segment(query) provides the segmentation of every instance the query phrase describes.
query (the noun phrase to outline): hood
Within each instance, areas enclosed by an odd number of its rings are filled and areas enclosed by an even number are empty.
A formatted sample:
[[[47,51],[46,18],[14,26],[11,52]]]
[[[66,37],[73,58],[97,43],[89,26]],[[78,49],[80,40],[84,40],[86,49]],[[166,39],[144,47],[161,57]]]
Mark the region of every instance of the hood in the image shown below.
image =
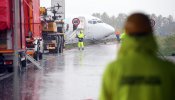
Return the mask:
[[[149,55],[156,55],[158,50],[158,47],[154,37],[152,34],[148,35],[140,36],[130,36],[126,34],[125,38],[122,41],[121,48],[120,48],[118,56],[119,58],[123,56],[127,56],[127,54],[132,54],[133,56],[136,55],[140,55],[144,54]]]

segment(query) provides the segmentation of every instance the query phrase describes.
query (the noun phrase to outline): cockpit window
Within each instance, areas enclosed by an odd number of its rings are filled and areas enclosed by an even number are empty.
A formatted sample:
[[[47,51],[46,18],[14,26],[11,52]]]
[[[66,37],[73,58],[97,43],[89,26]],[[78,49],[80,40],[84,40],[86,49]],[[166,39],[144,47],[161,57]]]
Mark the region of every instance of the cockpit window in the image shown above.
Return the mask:
[[[103,23],[103,22],[99,20],[99,21],[96,22],[98,23]]]
[[[100,20],[96,20],[95,19],[88,21],[89,24],[93,24],[102,23],[104,22]]]
[[[93,21],[93,24],[97,24],[97,21]]]
[[[93,22],[92,21],[88,21],[89,24],[93,24]]]

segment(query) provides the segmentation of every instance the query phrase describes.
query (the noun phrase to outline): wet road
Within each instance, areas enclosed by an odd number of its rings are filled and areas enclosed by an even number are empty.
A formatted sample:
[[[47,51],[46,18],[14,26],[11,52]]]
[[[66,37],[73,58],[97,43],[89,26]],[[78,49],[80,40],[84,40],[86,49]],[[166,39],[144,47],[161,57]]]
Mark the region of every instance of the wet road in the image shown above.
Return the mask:
[[[76,49],[68,50],[65,51],[64,54],[58,55],[50,54],[44,55],[44,59],[43,62],[44,66],[45,66],[43,70],[36,70],[31,66],[27,71],[22,74],[20,78],[20,82],[21,100],[97,100],[98,98],[99,93],[101,84],[101,81],[102,75],[107,64],[111,61],[116,57],[117,48],[116,44],[111,43],[113,44],[105,44],[89,46],[85,48],[85,51],[80,51]],[[11,100],[10,97],[11,96],[9,91],[12,91],[12,89],[9,89],[12,84],[10,81],[13,79],[9,79],[1,83],[0,88],[0,93],[4,93],[0,95],[0,100]],[[8,86],[8,89],[4,88]],[[7,93],[8,95],[5,94]]]

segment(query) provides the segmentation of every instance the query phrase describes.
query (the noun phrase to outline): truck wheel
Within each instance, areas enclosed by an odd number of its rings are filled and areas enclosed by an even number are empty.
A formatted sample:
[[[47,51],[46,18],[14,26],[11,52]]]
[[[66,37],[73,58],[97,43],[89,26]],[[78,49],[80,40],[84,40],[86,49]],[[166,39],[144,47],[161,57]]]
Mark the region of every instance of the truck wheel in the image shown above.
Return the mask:
[[[49,53],[54,53],[56,51],[54,50],[49,50]]]
[[[64,39],[62,35],[61,37],[59,49],[59,53],[63,53],[64,43]]]
[[[13,68],[14,67],[8,67],[7,70],[10,74],[11,73],[14,71]]]
[[[21,64],[24,69],[27,65],[27,62],[28,61],[25,60],[21,61]]]
[[[54,51],[54,53],[58,53],[59,49],[59,36],[56,37],[57,44],[55,45],[57,45]]]
[[[20,60],[19,63],[18,70],[20,74],[22,71],[22,62]]]
[[[43,53],[39,53],[39,60],[42,60],[43,58]]]
[[[59,53],[63,53],[63,46],[61,45],[60,44]]]
[[[7,70],[4,66],[0,66],[0,76],[5,74],[7,71]]]
[[[21,58],[20,56],[19,59],[18,64],[19,62],[18,71],[19,75],[22,71],[22,66],[23,68],[22,63],[22,62],[21,60],[20,62]],[[14,71],[14,66],[10,67],[7,68],[9,73],[15,72]],[[26,63],[26,60],[25,61]],[[23,63],[24,63],[24,62],[23,61]]]
[[[53,51],[56,53],[58,53],[58,47]]]
[[[22,64],[21,58],[21,54],[19,54],[18,63],[19,67],[18,65],[18,72],[21,73],[22,69],[23,66],[21,65],[25,63],[23,62]],[[10,73],[14,72],[14,66],[11,66],[7,67],[8,72]],[[25,61],[26,63],[26,60]]]
[[[35,52],[34,54],[34,58],[37,62],[39,59],[39,53]]]
[[[35,60],[37,60],[37,55],[35,51],[33,58],[34,57]]]
[[[4,65],[4,56],[0,56],[0,76],[3,75],[4,75],[4,74],[7,70],[5,66]]]

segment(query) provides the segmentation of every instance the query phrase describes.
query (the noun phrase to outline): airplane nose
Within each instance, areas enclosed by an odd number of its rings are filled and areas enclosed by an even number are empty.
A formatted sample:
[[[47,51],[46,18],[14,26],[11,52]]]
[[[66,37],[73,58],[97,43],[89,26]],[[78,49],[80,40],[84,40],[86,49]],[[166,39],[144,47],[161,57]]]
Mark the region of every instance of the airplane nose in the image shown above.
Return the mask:
[[[102,24],[98,24],[95,26],[91,28],[95,30],[92,31],[94,32],[93,37],[93,38],[98,40],[99,39],[105,38],[115,33],[115,29],[111,26],[105,23],[100,23]]]
[[[115,29],[111,26],[107,24],[106,27],[106,33],[108,36],[111,35],[115,33]]]

